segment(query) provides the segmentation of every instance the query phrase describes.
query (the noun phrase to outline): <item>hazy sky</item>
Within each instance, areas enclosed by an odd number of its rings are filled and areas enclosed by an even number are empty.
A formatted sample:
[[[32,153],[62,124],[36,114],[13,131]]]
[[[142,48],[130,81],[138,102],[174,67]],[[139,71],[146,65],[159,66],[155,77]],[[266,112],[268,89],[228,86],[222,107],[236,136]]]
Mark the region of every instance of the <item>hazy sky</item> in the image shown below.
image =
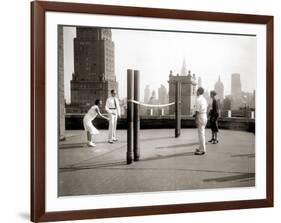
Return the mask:
[[[136,69],[140,70],[141,80],[141,99],[143,99],[145,85],[150,85],[150,89],[158,91],[161,83],[168,88],[167,82],[170,70],[175,74],[180,72],[185,57],[187,70],[191,70],[192,74],[194,73],[202,78],[202,86],[209,91],[213,89],[219,75],[225,87],[225,95],[230,93],[231,77],[231,73],[240,73],[242,85],[242,90],[252,92],[256,87],[256,37],[250,36],[245,36],[205,34],[170,32],[128,30],[112,29],[112,39],[115,44],[115,71],[117,79],[119,83],[119,97],[122,98],[126,97],[126,73],[127,69]],[[73,39],[76,35],[75,28],[69,27],[64,27],[64,51],[65,91],[66,101],[70,102],[70,82],[73,71],[74,73],[73,60]]]

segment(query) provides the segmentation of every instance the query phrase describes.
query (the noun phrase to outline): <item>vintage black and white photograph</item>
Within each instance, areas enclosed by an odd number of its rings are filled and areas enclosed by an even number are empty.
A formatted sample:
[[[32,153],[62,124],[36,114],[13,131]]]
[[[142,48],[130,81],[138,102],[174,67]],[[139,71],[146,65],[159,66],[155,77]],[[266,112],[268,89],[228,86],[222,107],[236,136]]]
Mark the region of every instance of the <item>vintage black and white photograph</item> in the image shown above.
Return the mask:
[[[224,188],[255,187],[255,114],[257,75],[257,40],[254,34],[221,33],[134,29],[102,27],[58,25],[58,168],[58,196],[96,195],[109,194],[218,189]]]

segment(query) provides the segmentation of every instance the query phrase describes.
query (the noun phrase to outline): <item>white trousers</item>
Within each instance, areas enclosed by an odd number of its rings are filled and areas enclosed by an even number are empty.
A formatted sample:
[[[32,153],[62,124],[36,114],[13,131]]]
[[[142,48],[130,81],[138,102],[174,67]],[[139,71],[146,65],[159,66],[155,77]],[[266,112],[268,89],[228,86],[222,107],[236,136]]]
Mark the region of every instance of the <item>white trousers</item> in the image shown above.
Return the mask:
[[[111,141],[114,139],[116,139],[116,135],[117,121],[118,117],[116,113],[114,114],[109,113],[109,131],[108,140]]]
[[[205,114],[199,114],[197,118],[198,118],[197,123],[198,132],[199,146],[199,151],[203,151],[206,152],[206,146],[205,133],[205,129],[207,122],[207,115]]]

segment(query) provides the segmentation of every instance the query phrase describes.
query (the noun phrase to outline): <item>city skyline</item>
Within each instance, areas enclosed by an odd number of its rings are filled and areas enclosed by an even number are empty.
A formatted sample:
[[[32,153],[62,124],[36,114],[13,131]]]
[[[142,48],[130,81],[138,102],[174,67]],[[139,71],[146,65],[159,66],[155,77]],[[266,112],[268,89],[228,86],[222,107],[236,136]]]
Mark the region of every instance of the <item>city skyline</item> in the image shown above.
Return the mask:
[[[220,99],[225,99],[226,97],[227,96],[234,95],[230,92],[229,94],[225,94],[224,87],[224,83],[220,80],[220,76],[219,75],[217,81],[212,85],[214,85],[213,89],[209,90],[210,89],[205,89],[205,93],[209,93],[213,90],[215,90],[217,94],[217,98]],[[165,87],[168,93],[169,91],[169,87],[167,87],[162,84],[161,83],[157,89],[150,88],[150,85],[146,85],[144,91],[144,95],[148,95],[149,98],[151,96],[153,91],[155,91],[160,88]],[[239,91],[241,93],[253,94],[255,92],[255,88],[253,91],[244,91],[243,87],[242,89],[241,87]],[[159,99],[160,99],[159,91],[158,90],[158,95],[156,91],[156,98]],[[197,86],[198,87],[202,86],[200,84],[200,82],[201,78],[199,76],[199,80]],[[144,99],[144,102],[148,102],[148,100],[145,100],[146,96]],[[233,74],[229,75],[232,76]],[[237,74],[236,72],[235,74]],[[150,91],[147,91],[148,90]]]
[[[122,30],[112,29],[112,39],[115,45],[115,51],[116,63],[115,67],[117,80],[119,84],[119,96],[121,99],[126,97],[126,71],[128,68],[140,70],[141,78],[141,100],[144,100],[144,89],[146,85],[150,85],[150,90],[156,90],[163,84],[169,92],[168,83],[169,73],[171,69],[174,74],[181,74],[184,69],[182,63],[186,64],[186,70],[191,70],[192,74],[195,73],[197,79],[200,75],[202,86],[209,91],[213,90],[219,75],[224,86],[224,95],[229,95],[231,92],[231,77],[232,73],[240,73],[242,86],[242,90],[248,92],[255,90],[256,80],[256,38],[247,36],[232,36],[165,32],[165,36],[162,32],[153,31],[127,30]],[[73,38],[76,36],[74,27],[64,27],[65,71],[65,98],[68,103],[71,95],[69,85],[73,71]]]

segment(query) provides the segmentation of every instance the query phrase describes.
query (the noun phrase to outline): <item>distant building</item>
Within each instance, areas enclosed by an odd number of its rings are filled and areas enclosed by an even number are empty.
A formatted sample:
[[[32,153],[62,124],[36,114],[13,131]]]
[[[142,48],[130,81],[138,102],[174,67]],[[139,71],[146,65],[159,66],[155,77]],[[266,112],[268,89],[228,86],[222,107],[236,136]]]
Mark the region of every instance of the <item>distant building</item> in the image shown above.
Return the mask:
[[[254,109],[255,107],[255,91],[252,92],[254,93],[246,92],[242,92],[242,102],[244,106],[242,107],[246,107],[248,109]]]
[[[115,89],[118,90],[118,84],[116,80],[115,69],[114,44],[112,40],[112,34],[110,29],[101,28],[77,27],[76,30],[76,37],[74,40],[74,71],[71,82],[71,104],[67,108],[67,112],[75,112],[82,113],[86,112],[89,107],[94,104],[96,99],[101,99],[104,103],[110,94],[111,89]]]
[[[120,108],[121,116],[125,116],[126,118],[127,112],[127,98],[127,97],[120,100],[119,101]]]
[[[240,74],[238,73],[233,73],[231,76],[231,110],[238,110],[243,106],[242,99],[242,94],[241,85]]]
[[[148,103],[149,99],[151,95],[151,93],[149,85],[146,85],[145,89],[144,90],[144,103]]]
[[[203,96],[204,96],[209,106],[211,104],[212,100],[210,96],[210,94],[208,90],[204,88],[204,92]]]
[[[180,75],[183,76],[187,76],[188,73],[186,65],[186,60],[184,57],[183,62]]]
[[[255,109],[255,102],[256,96],[256,92],[255,89],[253,92],[253,96],[251,102],[250,103],[250,107],[251,109]]]
[[[156,97],[156,91],[154,90],[153,89],[152,94],[150,98],[148,103],[154,105],[158,104],[159,103]]]
[[[149,99],[148,104],[154,105],[158,105],[159,103],[159,102],[156,97],[156,91],[154,90],[153,89],[151,97]],[[147,115],[154,115],[152,116],[158,115],[156,116],[160,115],[160,109],[158,108],[151,108],[149,107],[146,109]]]
[[[202,78],[200,77],[198,77],[198,87],[197,85],[198,89],[200,87],[202,87]]]
[[[225,96],[225,97],[222,104],[222,110],[227,111],[227,110],[231,110],[231,95],[229,95]]]
[[[215,83],[214,90],[216,91],[217,95],[217,97],[216,97],[219,102],[220,106],[223,102],[224,98],[224,86],[222,82],[221,83],[220,75],[218,79],[219,80]]]
[[[169,102],[169,98],[167,90],[165,86],[163,85],[161,85],[159,89],[158,87],[158,98],[159,104],[167,104]],[[164,115],[168,114],[169,108],[167,107],[163,107],[159,109],[161,114]]]
[[[163,85],[161,85],[159,89],[158,87],[158,94],[159,102],[160,104],[164,104],[168,103],[169,99],[168,97],[168,93],[166,87]]]
[[[238,73],[233,73],[231,77],[231,93],[232,97],[234,95],[240,95],[242,90],[241,89],[241,85],[240,74]]]
[[[196,80],[195,75],[191,76],[191,72],[189,70],[187,76],[182,76],[178,75],[174,76],[171,70],[170,72],[169,79],[168,84],[169,82],[169,103],[174,102],[175,102],[176,84],[178,82],[180,82],[181,86],[181,114],[184,115],[193,115],[196,97],[196,88],[197,84]],[[169,106],[169,111],[170,115],[174,115],[175,113],[175,106]]]

